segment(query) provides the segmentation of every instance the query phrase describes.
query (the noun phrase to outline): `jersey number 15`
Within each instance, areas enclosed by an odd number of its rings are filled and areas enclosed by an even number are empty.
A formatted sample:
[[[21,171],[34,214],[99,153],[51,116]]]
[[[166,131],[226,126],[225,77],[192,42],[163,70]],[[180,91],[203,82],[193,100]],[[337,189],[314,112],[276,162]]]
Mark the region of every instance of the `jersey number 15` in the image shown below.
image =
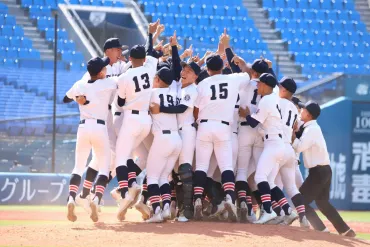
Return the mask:
[[[146,89],[150,88],[150,84],[149,77],[147,73],[141,75],[141,80],[145,82],[146,83],[141,86],[143,87],[141,88]],[[133,79],[135,83],[135,92],[140,92],[141,90],[139,82],[137,76],[133,77]]]
[[[219,91],[218,95],[219,99],[227,99],[228,95],[228,88],[227,90],[228,83],[222,83],[218,85],[219,87]],[[216,90],[216,85],[211,85],[210,87],[212,91],[212,95],[210,99],[212,100],[216,100],[217,99]]]

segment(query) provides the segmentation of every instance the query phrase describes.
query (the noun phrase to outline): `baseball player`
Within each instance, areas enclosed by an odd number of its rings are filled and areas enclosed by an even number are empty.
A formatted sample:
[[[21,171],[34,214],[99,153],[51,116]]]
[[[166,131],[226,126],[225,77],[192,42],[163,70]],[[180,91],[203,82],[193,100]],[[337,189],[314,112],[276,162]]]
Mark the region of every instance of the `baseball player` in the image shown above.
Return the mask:
[[[98,207],[108,181],[109,173],[110,158],[109,139],[106,124],[109,109],[106,106],[111,103],[113,93],[117,88],[116,82],[110,79],[106,79],[106,67],[109,63],[109,58],[101,58],[97,57],[90,60],[87,64],[87,69],[90,75],[91,80],[81,80],[75,83],[73,87],[68,91],[64,99],[64,103],[74,99],[83,100],[79,106],[80,112],[80,123],[77,134],[75,158],[75,166],[72,172],[69,188],[68,209],[68,213],[67,218],[73,222],[77,219],[74,209],[76,196],[86,164],[91,148],[93,149],[98,167],[99,174],[96,185],[96,193],[90,204],[91,209],[91,213],[90,217],[94,222],[98,221]]]
[[[315,102],[310,101],[305,104],[300,104],[303,109],[301,113],[301,119],[304,123],[301,127],[295,134],[293,144],[294,150],[299,153],[302,152],[305,167],[309,169],[309,174],[308,176],[300,188],[300,192],[302,193],[307,217],[314,229],[320,231],[328,231],[322,221],[318,216],[315,211],[309,204],[314,201],[315,201],[318,208],[328,219],[333,225],[340,235],[351,237],[355,237],[356,235],[354,231],[345,223],[337,211],[329,202],[330,187],[332,175],[332,171],[330,165],[330,161],[325,140],[320,127],[317,122],[317,119],[321,112],[320,106]]]
[[[264,132],[264,148],[256,167],[255,181],[261,194],[261,199],[263,206],[263,210],[259,220],[255,221],[256,224],[263,224],[277,217],[276,213],[271,209],[271,192],[269,183],[273,184],[278,171],[278,166],[281,162],[285,151],[282,137],[283,133],[283,127],[281,119],[281,113],[278,96],[272,93],[277,82],[274,76],[267,73],[265,73],[260,76],[257,86],[257,93],[263,97],[260,101],[256,112],[251,115],[248,109],[246,119],[248,124],[253,128],[257,127],[258,124],[261,124]]]
[[[118,78],[118,105],[124,110],[124,119],[117,139],[116,150],[116,174],[121,194],[122,199],[120,199],[119,208],[117,216],[118,220],[123,220],[127,209],[139,194],[141,187],[135,182],[133,182],[130,191],[130,196],[128,193],[128,171],[127,162],[130,158],[133,152],[145,138],[149,134],[151,126],[151,118],[149,114],[149,105],[151,93],[153,85],[153,79],[156,73],[157,59],[150,56],[146,56],[146,50],[144,46],[136,45],[130,49],[130,59],[132,67]],[[155,32],[158,21],[149,25],[149,33]]]
[[[145,222],[152,223],[157,223],[171,218],[170,204],[171,202],[171,191],[168,178],[172,171],[179,156],[181,150],[182,142],[178,132],[178,126],[177,119],[175,114],[161,113],[158,111],[158,107],[151,109],[153,122],[152,131],[154,138],[153,143],[149,152],[147,167],[147,179],[149,200],[150,200],[153,210],[153,216]],[[177,91],[169,88],[173,80],[173,74],[171,70],[167,68],[161,68],[157,73],[154,84],[159,87],[153,90],[151,99],[151,103],[155,103],[161,107],[170,107],[176,104]],[[160,206],[160,200],[162,200],[162,210]]]
[[[235,106],[240,88],[246,86],[249,82],[249,75],[245,73],[239,74],[222,75],[223,61],[219,55],[213,54],[206,58],[207,69],[209,76],[198,85],[198,96],[195,104],[195,115],[199,125],[198,130],[196,144],[196,168],[194,178],[194,217],[198,220],[202,218],[202,198],[211,156],[214,150],[216,156],[218,165],[222,174],[221,173],[223,188],[226,195],[225,204],[225,208],[228,212],[229,219],[233,221],[237,221],[237,216],[235,204],[235,178],[232,165],[232,145],[231,140],[232,136],[231,125]]]

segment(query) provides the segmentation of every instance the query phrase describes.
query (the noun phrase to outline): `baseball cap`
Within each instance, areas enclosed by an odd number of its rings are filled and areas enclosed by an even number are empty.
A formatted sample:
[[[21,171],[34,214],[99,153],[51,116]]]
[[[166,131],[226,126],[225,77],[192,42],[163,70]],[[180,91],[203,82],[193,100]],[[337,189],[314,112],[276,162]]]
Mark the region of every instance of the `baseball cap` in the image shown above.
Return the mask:
[[[296,106],[297,104],[299,108],[303,108],[300,106],[301,100],[300,99],[294,96],[293,96],[291,100]]]
[[[137,59],[144,59],[146,57],[146,53],[145,48],[143,45],[136,45],[132,47],[130,51],[130,57]]]
[[[199,74],[197,80],[196,78],[196,83],[198,84],[202,81],[208,77],[209,77],[209,75],[207,71],[203,69]]]
[[[297,86],[295,81],[294,80],[294,79],[287,77],[283,77],[279,82],[279,84],[291,93],[294,94],[296,92]]]
[[[305,104],[302,103],[302,102],[298,104],[301,108],[305,108],[311,115],[314,118],[312,119],[317,119],[319,116],[321,112],[321,108],[320,108],[319,104],[313,101],[309,101]]]
[[[211,54],[213,55],[208,56],[206,60],[206,65],[208,69],[214,71],[218,71],[222,69],[223,67],[223,61],[220,55],[215,54]]]
[[[156,72],[158,73],[156,73],[159,78],[168,85],[172,85],[171,84],[174,78],[172,71],[168,68],[166,67],[165,67],[161,68],[161,69]]]
[[[116,48],[122,48],[122,46],[118,38],[110,38],[106,40],[103,48],[105,52],[107,49]]]
[[[198,76],[201,71],[201,70],[198,64],[192,61],[193,62],[188,63],[184,62],[181,62],[181,65],[183,68],[187,66],[191,68],[197,76]]]
[[[264,83],[269,86],[273,88],[277,85],[277,81],[275,77],[272,74],[268,73],[264,73],[259,77],[259,81]]]
[[[87,64],[87,69],[90,75],[93,76],[97,75],[98,73],[102,71],[102,69],[108,65],[110,61],[108,57],[103,58],[97,57],[90,59]]]
[[[165,67],[169,69],[171,68],[171,65],[166,61],[162,62],[164,61],[160,62],[157,64],[157,71],[160,70],[160,69]]]
[[[269,67],[267,63],[262,59],[257,59],[252,63],[251,68],[252,69],[258,73],[262,74],[263,73],[267,73],[269,69]]]

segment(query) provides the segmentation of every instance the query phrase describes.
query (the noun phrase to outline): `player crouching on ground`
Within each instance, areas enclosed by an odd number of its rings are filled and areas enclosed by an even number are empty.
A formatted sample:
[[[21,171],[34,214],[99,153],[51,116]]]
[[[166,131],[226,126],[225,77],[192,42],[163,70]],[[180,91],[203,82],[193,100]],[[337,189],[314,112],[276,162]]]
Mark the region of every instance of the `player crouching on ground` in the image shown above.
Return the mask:
[[[75,83],[71,89],[67,93],[63,100],[66,104],[74,99],[79,103],[80,117],[79,127],[77,132],[77,136],[75,158],[75,166],[72,172],[69,188],[68,209],[68,213],[67,218],[73,222],[78,219],[74,212],[76,196],[86,165],[87,160],[92,148],[93,148],[96,160],[98,165],[99,175],[96,184],[96,192],[94,197],[90,203],[91,212],[90,217],[94,222],[98,222],[98,206],[104,193],[105,188],[108,182],[110,159],[110,152],[109,139],[106,124],[109,108],[106,106],[111,103],[111,99],[113,94],[118,87],[115,81],[106,77],[106,67],[109,63],[109,58],[101,58],[97,57],[90,60],[87,65],[87,69],[90,75],[91,79],[87,80],[83,79]]]
[[[152,131],[154,138],[152,145],[149,152],[147,164],[147,179],[149,199],[153,209],[153,216],[145,222],[151,223],[158,223],[171,218],[170,204],[171,202],[171,191],[168,178],[171,173],[180,154],[182,144],[181,139],[178,133],[178,128],[177,119],[175,114],[161,113],[156,109],[151,108],[152,118],[153,123],[152,127]],[[165,107],[173,106],[177,93],[176,91],[172,92],[169,87],[173,80],[173,74],[171,70],[165,67],[159,70],[154,80],[154,84],[155,88],[152,93],[151,99],[151,103],[155,103]],[[162,210],[160,206],[160,200],[162,200]]]

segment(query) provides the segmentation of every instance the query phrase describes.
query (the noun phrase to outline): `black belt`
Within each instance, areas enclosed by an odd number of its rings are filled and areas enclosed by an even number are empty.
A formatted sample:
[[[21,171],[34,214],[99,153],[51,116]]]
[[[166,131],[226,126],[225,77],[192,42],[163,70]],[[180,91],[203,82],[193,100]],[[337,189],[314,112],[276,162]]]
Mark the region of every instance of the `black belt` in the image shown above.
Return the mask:
[[[132,110],[132,114],[135,114],[139,115],[140,113],[140,111],[136,110]],[[149,115],[149,112],[148,113]]]
[[[235,134],[239,134],[237,132],[233,132]]]
[[[221,121],[221,123],[226,125],[230,125],[229,122],[225,121]],[[208,119],[204,119],[200,120],[200,123],[207,122],[208,122]]]
[[[114,116],[115,114],[115,116],[119,116],[123,113],[119,112],[115,112]]]
[[[105,125],[105,121],[103,120],[98,119],[95,121],[99,124]],[[81,120],[80,120],[79,124],[85,124],[85,119]]]
[[[234,105],[236,106],[234,107],[238,109],[239,107],[239,105]]]
[[[195,123],[192,123],[191,126],[195,128]],[[182,130],[182,126],[181,128],[178,129],[181,130]]]
[[[162,130],[162,133],[165,134],[171,134],[171,131],[169,130]]]
[[[108,108],[110,111],[112,107],[109,103]]]
[[[243,126],[249,126],[249,124],[246,120],[245,122],[241,122],[240,125]]]
[[[265,139],[268,139],[268,135],[265,135]],[[281,138],[282,138],[282,135],[280,134],[277,135]]]

